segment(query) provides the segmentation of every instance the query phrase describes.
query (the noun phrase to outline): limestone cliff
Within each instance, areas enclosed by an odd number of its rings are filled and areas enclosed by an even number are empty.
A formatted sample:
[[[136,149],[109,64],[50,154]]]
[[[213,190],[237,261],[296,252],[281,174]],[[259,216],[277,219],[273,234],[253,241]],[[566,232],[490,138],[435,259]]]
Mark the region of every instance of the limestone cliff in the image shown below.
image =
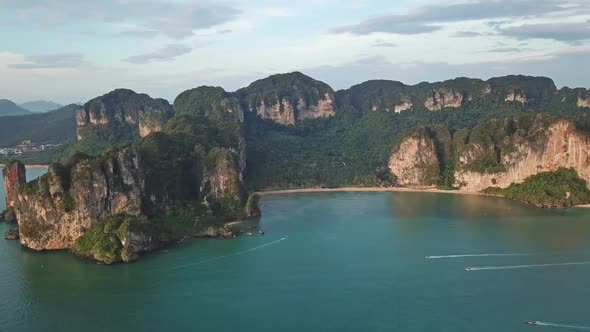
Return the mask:
[[[219,89],[199,88],[177,97],[178,113],[140,141],[122,148],[110,148],[96,156],[76,154],[66,162],[51,165],[47,174],[27,184],[24,166],[19,163],[10,164],[4,171],[8,203],[16,213],[22,245],[37,250],[70,249],[78,255],[106,263],[135,260],[142,252],[150,251],[186,236],[232,236],[231,232],[224,226],[225,222],[253,216],[256,209],[251,206],[246,208],[247,198],[242,177],[246,166],[246,155],[242,113],[238,100]],[[110,126],[113,120],[124,114],[115,112],[113,116],[96,117],[93,121],[100,125],[107,118],[105,126]],[[113,105],[112,110],[129,109],[119,105]]]
[[[20,182],[14,182],[11,174],[5,174],[4,179],[7,184],[14,187],[18,186],[18,190],[11,190],[6,199],[14,208],[19,227],[20,240],[23,245],[36,250],[73,248],[74,242],[91,226],[107,216],[117,214],[127,214],[137,216],[141,214],[141,197],[144,187],[144,176],[140,167],[140,156],[135,148],[127,148],[120,151],[106,155],[100,161],[92,158],[82,158],[72,165],[54,164],[50,166],[46,175],[27,184],[22,180],[26,177],[24,169],[19,170]]]
[[[87,138],[96,138],[101,139],[124,135],[144,137],[152,132],[162,130],[163,125],[172,116],[172,108],[167,101],[160,99],[153,99],[144,94],[138,94],[130,90],[124,89],[118,89],[107,94],[89,101],[81,108],[76,113],[77,131],[78,141]]]
[[[455,89],[450,89],[442,88],[430,92],[424,104],[426,108],[430,111],[437,111],[449,107],[461,107],[463,102],[463,94]]]
[[[480,191],[489,187],[505,188],[514,183],[521,183],[527,178],[540,172],[555,171],[561,168],[573,168],[577,173],[579,177],[590,183],[590,137],[583,133],[578,132],[571,121],[550,118],[545,115],[536,115],[531,123],[507,122],[505,135],[501,140],[484,144],[480,141],[470,142],[458,152],[458,163],[455,175],[456,185],[462,189],[470,191]],[[494,159],[486,165],[495,164],[495,167],[488,168],[482,167],[490,156]],[[478,155],[477,150],[486,150]]]
[[[534,114],[507,118],[483,123],[470,130],[466,129],[454,132],[452,145],[449,140],[450,134],[442,134],[434,127],[418,127],[405,136],[392,152],[389,165],[392,174],[396,175],[400,185],[415,187],[431,186],[442,183],[443,177],[452,185],[462,190],[478,192],[490,187],[506,188],[513,184],[521,183],[531,176],[543,172],[552,172],[562,169],[573,169],[580,178],[590,183],[590,136],[577,130],[574,124],[570,121],[543,114]]]
[[[428,187],[436,185],[439,179],[440,170],[436,144],[428,128],[420,127],[413,130],[403,138],[395,147],[389,161],[389,169],[397,178],[397,183],[403,186],[418,187]]]
[[[249,112],[256,113],[261,119],[268,119],[283,125],[294,125],[299,122],[308,119],[322,118],[334,116],[336,112],[336,100],[334,92],[327,84],[314,80],[298,72],[295,73],[276,75],[254,82],[249,86],[236,92]]]

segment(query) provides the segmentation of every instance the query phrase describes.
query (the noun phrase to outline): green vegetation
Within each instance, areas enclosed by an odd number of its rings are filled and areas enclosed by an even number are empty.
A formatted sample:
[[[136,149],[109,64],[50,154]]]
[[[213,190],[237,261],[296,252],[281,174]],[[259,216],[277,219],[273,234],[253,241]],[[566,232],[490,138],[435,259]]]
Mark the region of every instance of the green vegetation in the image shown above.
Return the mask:
[[[293,73],[273,75],[267,78],[255,81],[247,87],[237,91],[236,93],[244,103],[247,110],[247,106],[257,107],[262,103],[268,105],[276,103],[286,97],[293,105],[297,105],[300,99],[304,101],[307,105],[317,104],[319,101],[324,99],[326,94],[333,95],[334,93],[330,86],[322,82],[313,79],[299,72],[293,72]]]
[[[130,224],[137,222],[135,217],[123,215],[115,215],[117,216],[108,217],[95,224],[83,234],[84,235],[77,239],[74,245],[73,251],[77,254],[84,257],[94,258],[109,264],[120,261],[123,248],[122,242],[125,238]]]
[[[585,180],[579,178],[575,170],[571,169],[560,168],[556,171],[539,173],[528,178],[522,184],[514,184],[504,189],[491,187],[484,190],[485,193],[499,195],[512,199],[526,202],[540,207],[557,208],[564,208],[584,204],[590,204],[590,191]]]

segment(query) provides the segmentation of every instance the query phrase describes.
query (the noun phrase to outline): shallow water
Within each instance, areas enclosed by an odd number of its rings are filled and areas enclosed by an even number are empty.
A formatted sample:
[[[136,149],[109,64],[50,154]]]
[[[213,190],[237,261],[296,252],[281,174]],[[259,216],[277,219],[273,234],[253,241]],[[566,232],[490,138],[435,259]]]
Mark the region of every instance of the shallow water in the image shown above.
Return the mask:
[[[266,230],[266,236],[243,237],[233,240],[191,240],[142,258],[131,265],[102,266],[76,258],[66,252],[36,253],[21,248],[17,242],[0,241],[0,330],[21,331],[103,331],[124,330],[159,331],[163,330],[280,331],[500,331],[559,330],[557,326],[533,327],[524,324],[525,319],[580,326],[590,326],[588,311],[590,265],[549,266],[498,270],[463,271],[466,266],[517,266],[590,261],[590,209],[542,210],[499,198],[421,193],[307,193],[264,197],[262,204],[263,216],[258,225]],[[498,256],[480,256],[428,259],[424,256],[508,254],[528,255]]]

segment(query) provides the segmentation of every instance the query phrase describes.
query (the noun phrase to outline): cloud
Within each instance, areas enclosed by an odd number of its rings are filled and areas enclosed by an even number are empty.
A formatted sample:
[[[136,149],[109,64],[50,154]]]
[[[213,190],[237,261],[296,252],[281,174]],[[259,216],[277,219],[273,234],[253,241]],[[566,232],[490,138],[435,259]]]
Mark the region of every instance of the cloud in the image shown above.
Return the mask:
[[[484,51],[482,52],[489,53],[517,53],[523,51],[522,49],[514,47],[497,47],[499,48],[495,48]]]
[[[520,74],[535,76],[544,76],[552,78],[558,86],[569,85],[573,87],[590,87],[590,79],[585,71],[579,69],[587,67],[590,51],[589,47],[575,51],[551,53],[541,57],[531,57],[523,56],[504,61],[491,61],[467,64],[453,64],[445,62],[424,62],[394,63],[383,57],[370,57],[339,65],[311,67],[298,69],[306,74],[330,84],[336,89],[342,89],[371,79],[384,79],[400,81],[409,84],[416,84],[425,81],[433,82],[446,80],[457,77],[469,77],[486,79],[503,75]]]
[[[499,33],[505,36],[515,38],[519,40],[538,39],[549,39],[569,43],[577,43],[577,42],[590,39],[590,22],[585,23],[555,23],[529,24],[513,27],[506,27],[508,28],[498,27],[497,29]]]
[[[11,69],[43,69],[66,68],[75,68],[90,64],[86,60],[85,62],[83,54],[75,53],[67,53],[65,54],[56,54],[34,55],[23,56],[25,63],[10,64],[6,66]]]
[[[134,26],[139,30],[156,31],[172,38],[182,39],[191,36],[194,30],[205,29],[233,21],[241,15],[242,11],[234,6],[223,1],[206,0],[184,1],[148,0],[150,1],[121,0],[80,1],[76,0],[53,0],[49,1],[29,0],[0,0],[0,11],[23,20],[62,25],[69,24],[73,22],[90,22],[95,23],[118,24],[122,23]]]
[[[128,37],[143,38],[153,38],[158,35],[158,31],[154,30],[138,29],[132,29],[128,30],[120,31],[119,35],[122,36]]]
[[[372,47],[381,48],[389,48],[396,47],[397,45],[393,43],[390,42],[386,42],[378,41],[374,43],[373,42]]]
[[[442,28],[440,24],[473,20],[496,19],[503,18],[526,17],[555,12],[563,10],[561,4],[555,0],[479,0],[473,2],[444,5],[426,5],[415,9],[407,14],[394,14],[384,15],[368,19],[356,24],[338,27],[330,30],[334,33],[348,33],[362,35],[381,32],[410,35],[436,31]]]
[[[291,10],[287,8],[277,7],[272,7],[270,8],[264,8],[262,11],[262,15],[268,17],[289,17],[294,16],[294,14]]]
[[[482,36],[483,34],[479,32],[471,31],[460,31],[451,35],[452,37],[461,38],[469,38]]]
[[[164,61],[169,61],[173,60],[177,57],[191,52],[191,48],[181,44],[169,44],[153,52],[141,54],[129,57],[124,60],[124,61],[136,64],[146,64],[155,61],[163,62]]]

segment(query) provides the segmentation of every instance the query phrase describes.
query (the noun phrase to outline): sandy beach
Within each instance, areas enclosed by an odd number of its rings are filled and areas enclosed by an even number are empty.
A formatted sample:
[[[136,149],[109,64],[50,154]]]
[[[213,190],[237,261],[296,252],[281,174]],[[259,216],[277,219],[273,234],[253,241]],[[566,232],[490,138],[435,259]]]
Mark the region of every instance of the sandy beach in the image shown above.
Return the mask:
[[[342,187],[340,188],[306,188],[296,189],[274,190],[265,190],[257,192],[260,196],[271,195],[298,193],[327,192],[411,192],[434,193],[452,194],[461,195],[495,196],[483,193],[457,190],[443,190],[432,188],[421,189],[417,188],[387,187],[384,188],[380,187]]]

